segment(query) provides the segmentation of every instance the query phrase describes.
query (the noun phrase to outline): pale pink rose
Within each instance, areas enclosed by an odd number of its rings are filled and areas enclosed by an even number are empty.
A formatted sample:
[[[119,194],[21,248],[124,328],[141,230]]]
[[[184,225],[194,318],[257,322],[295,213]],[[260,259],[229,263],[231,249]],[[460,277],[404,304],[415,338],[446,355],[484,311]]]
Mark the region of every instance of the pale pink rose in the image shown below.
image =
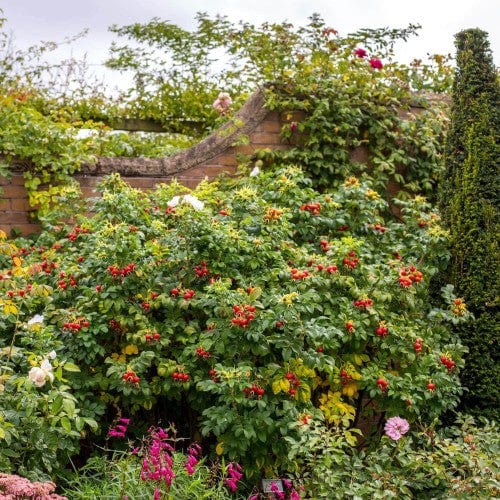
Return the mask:
[[[402,436],[408,432],[410,427],[408,421],[402,418],[398,417],[392,417],[387,420],[384,429],[387,436],[394,440],[399,440]]]
[[[33,367],[29,370],[28,374],[28,378],[33,382],[35,386],[40,387],[41,387],[45,384],[46,380],[46,372],[39,367]]]

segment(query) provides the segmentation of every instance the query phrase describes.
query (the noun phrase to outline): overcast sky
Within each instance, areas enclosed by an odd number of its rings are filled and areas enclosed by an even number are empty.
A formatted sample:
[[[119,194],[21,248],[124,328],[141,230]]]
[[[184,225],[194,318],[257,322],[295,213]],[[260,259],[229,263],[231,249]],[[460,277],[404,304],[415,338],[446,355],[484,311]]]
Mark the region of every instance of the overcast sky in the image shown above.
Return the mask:
[[[427,53],[454,54],[454,34],[466,28],[479,28],[487,30],[496,65],[500,65],[500,0],[263,0],[34,0],[0,0],[0,6],[7,21],[5,28],[14,35],[16,46],[25,47],[43,40],[60,41],[88,28],[89,34],[72,47],[72,55],[78,58],[86,53],[89,61],[97,71],[107,55],[113,37],[107,28],[113,24],[123,25],[135,22],[145,22],[155,17],[170,21],[188,29],[194,26],[195,13],[202,11],[212,15],[221,14],[236,22],[242,20],[257,24],[267,21],[274,22],[288,21],[297,26],[307,24],[308,16],[315,12],[319,13],[328,25],[339,31],[341,36],[362,28],[404,28],[410,23],[423,25],[419,36],[399,47],[397,55],[400,62],[409,62],[415,58],[425,59]],[[69,52],[59,52],[58,59],[69,57]]]

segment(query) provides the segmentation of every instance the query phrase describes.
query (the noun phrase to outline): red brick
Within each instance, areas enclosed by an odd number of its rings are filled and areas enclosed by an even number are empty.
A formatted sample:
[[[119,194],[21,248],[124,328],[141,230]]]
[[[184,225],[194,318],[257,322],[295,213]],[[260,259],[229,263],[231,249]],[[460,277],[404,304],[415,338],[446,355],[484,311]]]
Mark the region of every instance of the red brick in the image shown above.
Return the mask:
[[[31,207],[27,198],[14,198],[12,199],[11,200],[11,207],[12,211],[23,212],[27,212],[31,210]]]
[[[0,229],[2,230],[9,236],[12,229],[24,236],[27,236],[35,233],[39,233],[41,229],[41,226],[36,224],[10,224],[4,225],[0,224]]]
[[[210,163],[224,166],[237,166],[238,162],[236,158],[235,154],[229,154],[225,153],[227,154],[221,154],[210,160]]]
[[[0,211],[10,211],[11,209],[11,200],[9,199],[0,199]]]
[[[5,198],[26,198],[27,196],[27,192],[25,188],[21,186],[19,186],[9,185],[2,188],[2,197]]]
[[[282,126],[281,124],[277,119],[275,120],[270,121],[266,118],[267,119],[262,122],[256,127],[256,131],[263,132],[267,132],[278,133],[278,135],[281,131]]]
[[[279,134],[275,134],[268,132],[254,132],[250,134],[250,142],[257,145],[265,145],[270,146],[277,145],[281,144],[281,138]]]
[[[15,224],[23,224],[30,223],[30,220],[28,212],[18,212],[9,211],[5,212],[0,212],[0,221],[2,224],[6,224],[10,225]]]
[[[82,197],[85,198],[90,198],[98,196],[100,196],[100,194],[95,188],[91,187],[86,187],[82,186],[81,189]]]
[[[152,178],[146,177],[122,177],[123,180],[127,183],[131,185],[132,187],[140,189],[150,189],[154,186],[154,182]]]

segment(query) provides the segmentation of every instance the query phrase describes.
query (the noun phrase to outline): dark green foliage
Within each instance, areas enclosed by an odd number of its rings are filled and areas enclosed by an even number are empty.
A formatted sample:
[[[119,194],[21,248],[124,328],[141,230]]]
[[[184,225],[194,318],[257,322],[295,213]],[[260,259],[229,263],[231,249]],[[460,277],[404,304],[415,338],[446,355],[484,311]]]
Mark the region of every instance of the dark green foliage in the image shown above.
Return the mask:
[[[462,374],[462,381],[468,390],[462,402],[465,408],[490,416],[498,416],[499,401],[498,382],[500,378],[498,340],[500,327],[498,319],[500,267],[498,245],[499,223],[498,175],[499,155],[499,86],[486,34],[477,28],[460,32],[456,37],[457,55],[457,71],[454,85],[451,124],[446,147],[446,172],[441,191],[441,207],[444,219],[449,225],[452,249],[452,259],[450,267],[450,280],[455,286],[457,294],[463,296],[475,317],[474,323],[460,329],[462,339],[469,349],[465,370]]]

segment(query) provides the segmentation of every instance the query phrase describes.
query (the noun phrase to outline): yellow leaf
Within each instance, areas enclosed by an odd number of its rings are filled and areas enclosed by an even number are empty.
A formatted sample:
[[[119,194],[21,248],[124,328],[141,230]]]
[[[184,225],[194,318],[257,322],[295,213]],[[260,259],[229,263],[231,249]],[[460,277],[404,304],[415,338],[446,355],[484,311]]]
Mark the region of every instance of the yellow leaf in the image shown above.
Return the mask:
[[[224,450],[224,442],[222,441],[218,443],[215,449],[217,455],[222,455],[222,454]]]
[[[272,387],[273,394],[277,394],[281,392],[281,381],[282,380],[278,379],[274,381],[273,380]]]
[[[298,389],[298,397],[299,401],[306,402],[310,401],[311,395],[311,390],[309,386],[307,385],[301,385]]]
[[[127,355],[136,354],[139,352],[137,346],[132,344],[130,344],[128,345],[122,349],[122,353],[126,354]]]
[[[354,381],[350,381],[342,387],[342,394],[345,395],[349,397],[353,397],[357,394],[358,390],[358,384]]]
[[[17,307],[12,301],[8,300],[9,301],[5,301],[4,304],[3,311],[5,315],[12,314],[17,315],[18,311],[18,309]]]

